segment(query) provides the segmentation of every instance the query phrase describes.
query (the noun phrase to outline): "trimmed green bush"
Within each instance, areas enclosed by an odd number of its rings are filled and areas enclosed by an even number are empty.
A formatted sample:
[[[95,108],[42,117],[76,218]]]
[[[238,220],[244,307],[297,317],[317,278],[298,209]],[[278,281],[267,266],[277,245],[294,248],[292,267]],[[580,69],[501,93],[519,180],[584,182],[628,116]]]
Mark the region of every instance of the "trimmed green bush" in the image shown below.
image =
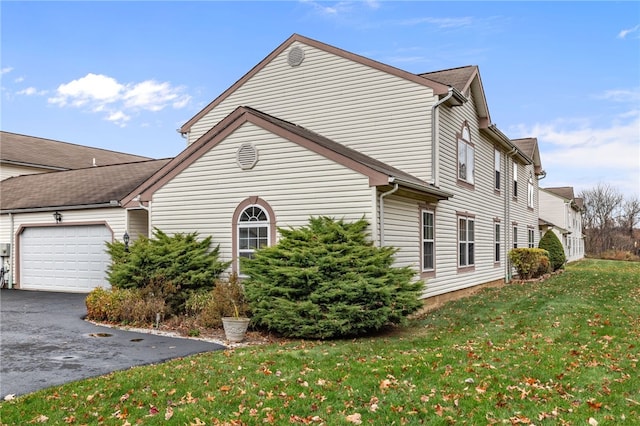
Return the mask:
[[[546,250],[538,248],[514,248],[509,253],[509,257],[518,274],[521,279],[529,279],[541,276],[549,271],[549,264],[548,253]]]
[[[551,265],[553,271],[563,268],[566,261],[565,253],[562,244],[556,235],[552,230],[547,230],[543,237],[541,239],[539,243],[539,248],[546,250],[549,254],[549,258]]]
[[[395,249],[390,247],[376,248],[367,237],[366,230],[368,222],[363,219],[350,223],[326,217],[311,217],[308,225],[297,229],[279,229],[281,237],[277,245],[259,250],[253,259],[242,259],[241,271],[250,277],[244,282],[245,290],[255,324],[289,337],[322,339],[361,335],[389,324],[400,324],[406,322],[406,317],[422,306],[419,296],[424,285],[421,281],[413,282],[413,271],[407,267],[393,267]]]
[[[217,276],[230,264],[219,260],[219,246],[211,249],[211,236],[198,240],[197,232],[186,234],[179,233],[169,236],[156,228],[151,239],[142,237],[133,242],[127,252],[122,242],[107,243],[107,252],[111,255],[112,263],[108,270],[108,280],[114,288],[138,288],[154,296],[162,298],[169,306],[171,314],[178,314],[184,312],[184,305],[191,292],[213,288]]]

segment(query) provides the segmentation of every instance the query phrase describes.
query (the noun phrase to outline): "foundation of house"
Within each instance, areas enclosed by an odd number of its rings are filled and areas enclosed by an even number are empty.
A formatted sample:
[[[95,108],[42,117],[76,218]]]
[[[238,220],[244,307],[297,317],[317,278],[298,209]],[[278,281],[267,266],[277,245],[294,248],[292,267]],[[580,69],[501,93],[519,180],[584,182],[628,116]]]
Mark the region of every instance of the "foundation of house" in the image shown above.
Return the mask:
[[[493,288],[505,286],[505,279],[499,279],[482,284],[467,288],[434,296],[423,299],[423,307],[414,315],[418,317],[440,307],[447,302],[459,299],[473,295],[486,288]]]

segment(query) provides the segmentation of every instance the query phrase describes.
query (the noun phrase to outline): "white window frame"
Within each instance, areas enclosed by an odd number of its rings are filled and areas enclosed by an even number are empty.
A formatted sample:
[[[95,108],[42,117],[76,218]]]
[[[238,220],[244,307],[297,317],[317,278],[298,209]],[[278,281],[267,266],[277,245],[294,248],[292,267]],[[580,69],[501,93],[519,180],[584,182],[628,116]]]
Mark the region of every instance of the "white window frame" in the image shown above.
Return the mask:
[[[421,232],[422,256],[421,263],[423,272],[431,272],[435,270],[435,212],[432,210],[423,209],[421,212]],[[427,248],[430,244],[431,250],[431,265],[427,265],[426,256],[427,252]],[[426,218],[430,217],[430,223]]]
[[[494,263],[499,263],[501,260],[501,240],[500,233],[501,231],[500,222],[494,222]]]
[[[458,230],[458,267],[461,268],[471,267],[475,265],[475,218],[467,216],[462,216],[457,216],[458,224],[457,228]]]
[[[516,198],[518,197],[518,166],[517,162],[513,162],[513,197]]]
[[[475,177],[475,148],[471,141],[470,131],[468,123],[464,122],[460,135],[458,138],[458,160],[457,173],[458,179],[471,185],[474,185]]]
[[[497,149],[495,149],[494,160],[494,166],[495,170],[494,177],[495,182],[494,183],[494,188],[496,191],[500,191],[501,187],[501,160],[502,156],[500,151]]]
[[[531,174],[530,172],[527,184],[527,204],[529,208],[534,208],[535,200],[533,176],[532,172]]]
[[[515,224],[513,227],[513,248],[518,248],[518,228]]]
[[[535,248],[535,239],[534,230],[532,229],[528,229],[528,248]]]
[[[251,258],[257,249],[270,246],[271,237],[271,230],[269,212],[262,206],[255,203],[244,208],[238,217],[236,233],[238,243],[236,256],[238,260],[237,271],[241,276],[240,258],[245,257]],[[259,231],[253,236],[249,235],[245,236],[241,235],[243,230],[253,230]],[[256,209],[260,211],[267,220],[260,220],[256,215]],[[251,240],[255,240],[255,247],[252,247]],[[244,241],[247,241],[246,247],[242,245]],[[248,217],[250,220],[243,220],[244,217]],[[247,213],[251,209],[251,214]]]

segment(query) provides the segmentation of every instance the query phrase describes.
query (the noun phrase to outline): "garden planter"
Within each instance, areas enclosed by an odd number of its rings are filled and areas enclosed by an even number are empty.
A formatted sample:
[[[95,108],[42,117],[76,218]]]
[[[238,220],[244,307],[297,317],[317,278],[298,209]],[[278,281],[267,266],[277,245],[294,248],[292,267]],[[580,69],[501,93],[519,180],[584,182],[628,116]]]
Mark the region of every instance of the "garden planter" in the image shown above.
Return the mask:
[[[249,318],[237,317],[223,317],[222,320],[223,326],[225,333],[226,338],[229,342],[236,343],[243,342],[250,320]]]

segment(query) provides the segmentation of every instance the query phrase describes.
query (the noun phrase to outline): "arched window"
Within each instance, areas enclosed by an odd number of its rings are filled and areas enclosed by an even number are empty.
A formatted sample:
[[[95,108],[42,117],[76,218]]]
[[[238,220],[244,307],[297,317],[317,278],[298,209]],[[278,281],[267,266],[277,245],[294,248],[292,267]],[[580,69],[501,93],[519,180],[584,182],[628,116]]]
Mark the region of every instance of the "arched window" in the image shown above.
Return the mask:
[[[471,141],[471,136],[469,127],[467,122],[465,122],[462,127],[460,134],[458,136],[458,179],[472,185],[474,184],[475,166],[475,148]]]
[[[533,175],[531,172],[529,175],[527,187],[527,193],[528,207],[533,208],[534,208],[535,199],[534,190],[534,184]]]
[[[257,197],[250,197],[239,204],[235,211],[233,220],[234,226],[233,250],[234,254],[233,271],[241,275],[240,266],[240,258],[252,258],[256,250],[262,248],[270,246],[274,243],[275,235],[275,218],[273,212],[268,204],[263,200]]]

